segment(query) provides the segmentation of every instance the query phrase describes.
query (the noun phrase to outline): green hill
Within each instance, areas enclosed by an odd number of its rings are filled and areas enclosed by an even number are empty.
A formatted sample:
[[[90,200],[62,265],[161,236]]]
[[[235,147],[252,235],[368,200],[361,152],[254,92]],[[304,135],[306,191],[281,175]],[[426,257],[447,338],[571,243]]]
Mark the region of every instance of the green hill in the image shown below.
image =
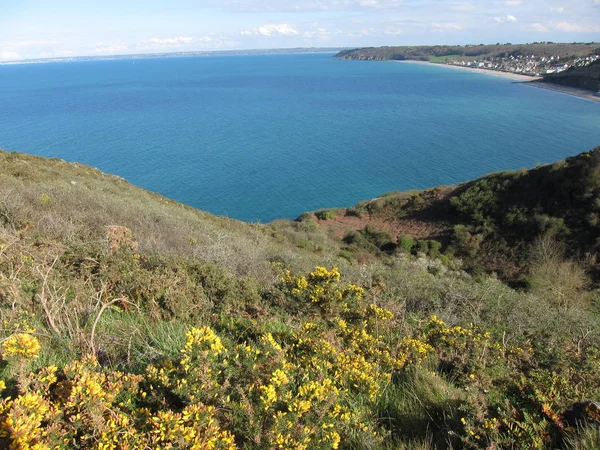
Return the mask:
[[[436,61],[441,58],[450,57],[457,59],[463,58],[470,59],[477,58],[481,59],[505,57],[516,57],[534,55],[539,58],[546,57],[558,57],[563,58],[586,57],[591,54],[600,52],[599,43],[533,43],[531,44],[507,44],[452,46],[446,45],[424,46],[390,46],[362,48],[345,50],[338,53],[336,57],[342,59],[375,60],[420,60],[427,61],[432,60]]]
[[[548,74],[544,76],[543,81],[546,82],[568,86],[598,92],[600,91],[600,60],[598,60],[588,66],[582,67],[572,67],[564,72]]]
[[[587,400],[600,399],[599,302],[593,283],[596,249],[600,149],[555,164],[521,172],[496,174],[456,187],[385,196],[342,211],[309,212],[297,220],[258,225],[212,216],[133,186],[124,180],[83,165],[0,151],[0,437],[1,448],[165,448],[324,449],[599,448],[598,408]],[[494,275],[488,252],[526,278],[516,291]]]
[[[405,193],[392,193],[338,212],[331,221],[319,221],[324,229],[340,228],[338,235],[344,235],[348,250],[359,250],[356,233],[362,231],[364,243],[369,240],[364,228],[369,226],[372,234],[380,228],[379,242],[369,248],[393,254],[404,251],[418,252],[420,242],[414,241],[411,248],[406,249],[406,235],[426,241],[433,240],[440,242],[439,248],[448,258],[459,257],[469,268],[480,268],[496,272],[509,281],[522,276],[525,282],[531,265],[531,254],[542,239],[551,240],[557,252],[566,257],[587,261],[587,268],[590,274],[596,274],[599,247],[600,195],[600,148],[556,163],[527,170],[495,173],[462,185]],[[385,240],[380,233],[387,233]]]

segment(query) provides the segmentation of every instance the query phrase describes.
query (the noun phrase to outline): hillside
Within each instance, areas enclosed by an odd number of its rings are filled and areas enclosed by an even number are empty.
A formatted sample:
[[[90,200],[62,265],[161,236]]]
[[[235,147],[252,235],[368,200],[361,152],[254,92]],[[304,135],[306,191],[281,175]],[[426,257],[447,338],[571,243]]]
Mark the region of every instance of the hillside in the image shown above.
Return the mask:
[[[590,76],[591,72],[595,73],[594,69],[590,71],[586,67],[595,61],[600,60],[600,44],[596,43],[579,44],[543,43],[517,45],[509,44],[454,46],[429,46],[362,48],[339,52],[336,57],[340,59],[363,60],[413,60],[447,64],[462,67],[469,67],[523,75],[537,77],[547,74],[557,74],[556,80],[562,80],[564,84],[575,85],[591,89],[596,85],[593,79],[595,75]],[[562,74],[571,67],[571,77],[562,78]],[[549,79],[554,79],[551,75]]]
[[[374,47],[344,50],[338,53],[336,57],[342,59],[371,60],[419,60],[428,61],[432,59],[444,57],[457,57],[486,59],[511,56],[515,57],[533,55],[540,57],[558,57],[562,58],[583,57],[593,53],[600,53],[600,45],[596,43],[585,44],[581,43],[566,44],[560,43],[534,43],[532,44],[510,44],[451,46],[446,45],[426,46],[394,46]]]
[[[599,60],[585,67],[573,67],[563,72],[544,75],[543,82],[545,82],[589,90],[593,92],[597,92],[600,91],[600,60]]]
[[[319,225],[338,237],[345,237],[346,242],[352,241],[353,233],[362,232],[368,227],[387,234],[387,241],[380,236],[378,249],[393,253],[403,250],[402,239],[408,236],[418,240],[434,240],[440,243],[440,249],[450,256],[459,256],[467,267],[494,271],[507,280],[526,279],[530,268],[529,259],[531,248],[541,236],[551,237],[566,256],[580,258],[589,257],[588,271],[594,274],[598,271],[597,265],[600,206],[600,148],[557,163],[528,170],[495,173],[462,185],[437,188],[420,192],[392,193],[344,210],[338,210],[330,220],[318,220]],[[408,250],[416,251],[418,242],[414,247]]]
[[[599,448],[598,407],[589,399],[600,399],[600,312],[597,294],[588,282],[595,263],[599,186],[600,148],[556,164],[517,173],[494,174],[461,186],[385,196],[344,211],[309,212],[296,221],[280,221],[264,225],[248,224],[207,214],[131,185],[123,179],[80,164],[0,151],[0,424],[0,448],[45,448],[386,449]],[[516,291],[494,276],[473,269],[493,245],[503,249],[526,249],[513,264],[528,266],[528,283]]]

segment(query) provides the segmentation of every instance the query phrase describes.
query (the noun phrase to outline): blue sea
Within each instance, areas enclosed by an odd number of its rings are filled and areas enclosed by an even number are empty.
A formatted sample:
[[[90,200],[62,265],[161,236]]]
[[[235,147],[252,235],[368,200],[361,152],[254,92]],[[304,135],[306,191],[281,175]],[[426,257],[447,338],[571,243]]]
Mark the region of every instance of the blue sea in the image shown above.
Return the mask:
[[[84,163],[123,177],[132,183],[209,212],[243,220],[267,222],[277,218],[294,218],[308,209],[348,206],[393,190],[406,190],[467,181],[490,172],[523,168],[556,161],[600,145],[600,104],[514,82],[505,78],[439,66],[389,62],[339,61],[330,54],[295,54],[291,55],[225,56],[74,62],[0,66],[0,148]]]

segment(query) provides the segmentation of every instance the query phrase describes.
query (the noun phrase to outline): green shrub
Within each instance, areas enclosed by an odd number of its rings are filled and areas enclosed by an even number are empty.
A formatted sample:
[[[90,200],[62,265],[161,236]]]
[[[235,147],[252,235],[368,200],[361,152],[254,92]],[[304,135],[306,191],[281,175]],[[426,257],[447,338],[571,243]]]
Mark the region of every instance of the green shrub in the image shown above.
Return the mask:
[[[331,220],[335,218],[336,216],[335,212],[330,210],[321,210],[323,211],[319,211],[315,212],[315,216],[320,220]]]
[[[390,234],[390,233],[384,230],[379,230],[369,225],[358,232],[355,231],[347,233],[343,239],[345,243],[357,249],[361,249],[376,253],[380,251],[392,254],[396,247]]]
[[[450,203],[459,213],[469,220],[477,224],[483,223],[491,213],[497,201],[496,193],[492,188],[490,180],[482,179],[471,184],[465,191],[458,195],[451,198]]]
[[[397,246],[399,250],[400,251],[404,253],[410,253],[415,245],[415,239],[408,235],[402,235],[398,237],[397,242]]]
[[[306,212],[302,214],[297,218],[296,217],[296,222],[304,223],[307,222],[314,222],[314,218],[315,214],[308,212]]]
[[[460,257],[474,258],[480,251],[484,235],[471,233],[467,227],[463,225],[456,225],[453,230],[452,243],[453,250],[456,255]]]

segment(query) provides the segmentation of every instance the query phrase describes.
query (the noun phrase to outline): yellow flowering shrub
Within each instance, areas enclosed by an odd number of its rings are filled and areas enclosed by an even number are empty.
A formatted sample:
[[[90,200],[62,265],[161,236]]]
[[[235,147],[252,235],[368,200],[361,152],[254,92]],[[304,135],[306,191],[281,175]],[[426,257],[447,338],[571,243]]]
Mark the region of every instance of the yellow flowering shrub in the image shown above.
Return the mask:
[[[85,357],[61,366],[51,365],[0,381],[0,449],[146,449],[150,448],[213,449],[271,449],[324,450],[353,447],[354,442],[365,442],[375,449],[395,444],[394,428],[410,411],[390,418],[382,406],[400,385],[416,373],[429,379],[420,396],[432,389],[454,397],[425,410],[430,420],[444,420],[445,437],[459,448],[541,448],[553,446],[565,425],[562,413],[572,398],[600,398],[597,377],[581,377],[581,373],[600,375],[600,350],[577,345],[555,352],[565,363],[560,372],[551,372],[536,364],[535,355],[541,351],[526,341],[510,345],[476,326],[449,325],[436,316],[407,325],[379,303],[380,298],[361,287],[343,282],[339,270],[318,267],[303,276],[284,271],[280,288],[288,300],[304,305],[305,315],[277,327],[261,327],[258,320],[244,320],[233,326],[230,318],[188,328],[183,345],[169,358],[158,359],[133,374],[102,366],[95,357]],[[12,327],[2,343],[2,358],[27,362],[40,354],[41,344],[30,329]],[[399,409],[398,398],[390,398],[391,412]],[[597,409],[588,408],[590,420],[600,416]],[[245,333],[236,332],[243,326],[252,330]]]
[[[220,427],[213,407],[197,402],[190,403],[177,413],[164,405],[145,401],[148,397],[143,390],[144,376],[103,370],[93,357],[67,365],[62,370],[52,366],[30,375],[30,382],[27,388],[13,399],[5,398],[0,404],[0,443],[11,449],[56,448],[141,449],[165,447],[170,448],[201,449],[236,449],[233,435]]]
[[[321,266],[316,266],[312,272],[305,276],[293,276],[289,270],[285,270],[281,279],[282,287],[285,292],[307,305],[312,305],[319,308],[321,312],[327,314],[334,313],[354,307],[356,301],[361,299],[364,293],[364,288],[350,284],[340,283],[341,275],[338,268],[327,269]]]
[[[17,333],[13,334],[3,341],[1,345],[2,349],[2,356],[7,359],[11,358],[22,359],[34,359],[38,357],[41,350],[41,346],[37,337],[27,333]]]

